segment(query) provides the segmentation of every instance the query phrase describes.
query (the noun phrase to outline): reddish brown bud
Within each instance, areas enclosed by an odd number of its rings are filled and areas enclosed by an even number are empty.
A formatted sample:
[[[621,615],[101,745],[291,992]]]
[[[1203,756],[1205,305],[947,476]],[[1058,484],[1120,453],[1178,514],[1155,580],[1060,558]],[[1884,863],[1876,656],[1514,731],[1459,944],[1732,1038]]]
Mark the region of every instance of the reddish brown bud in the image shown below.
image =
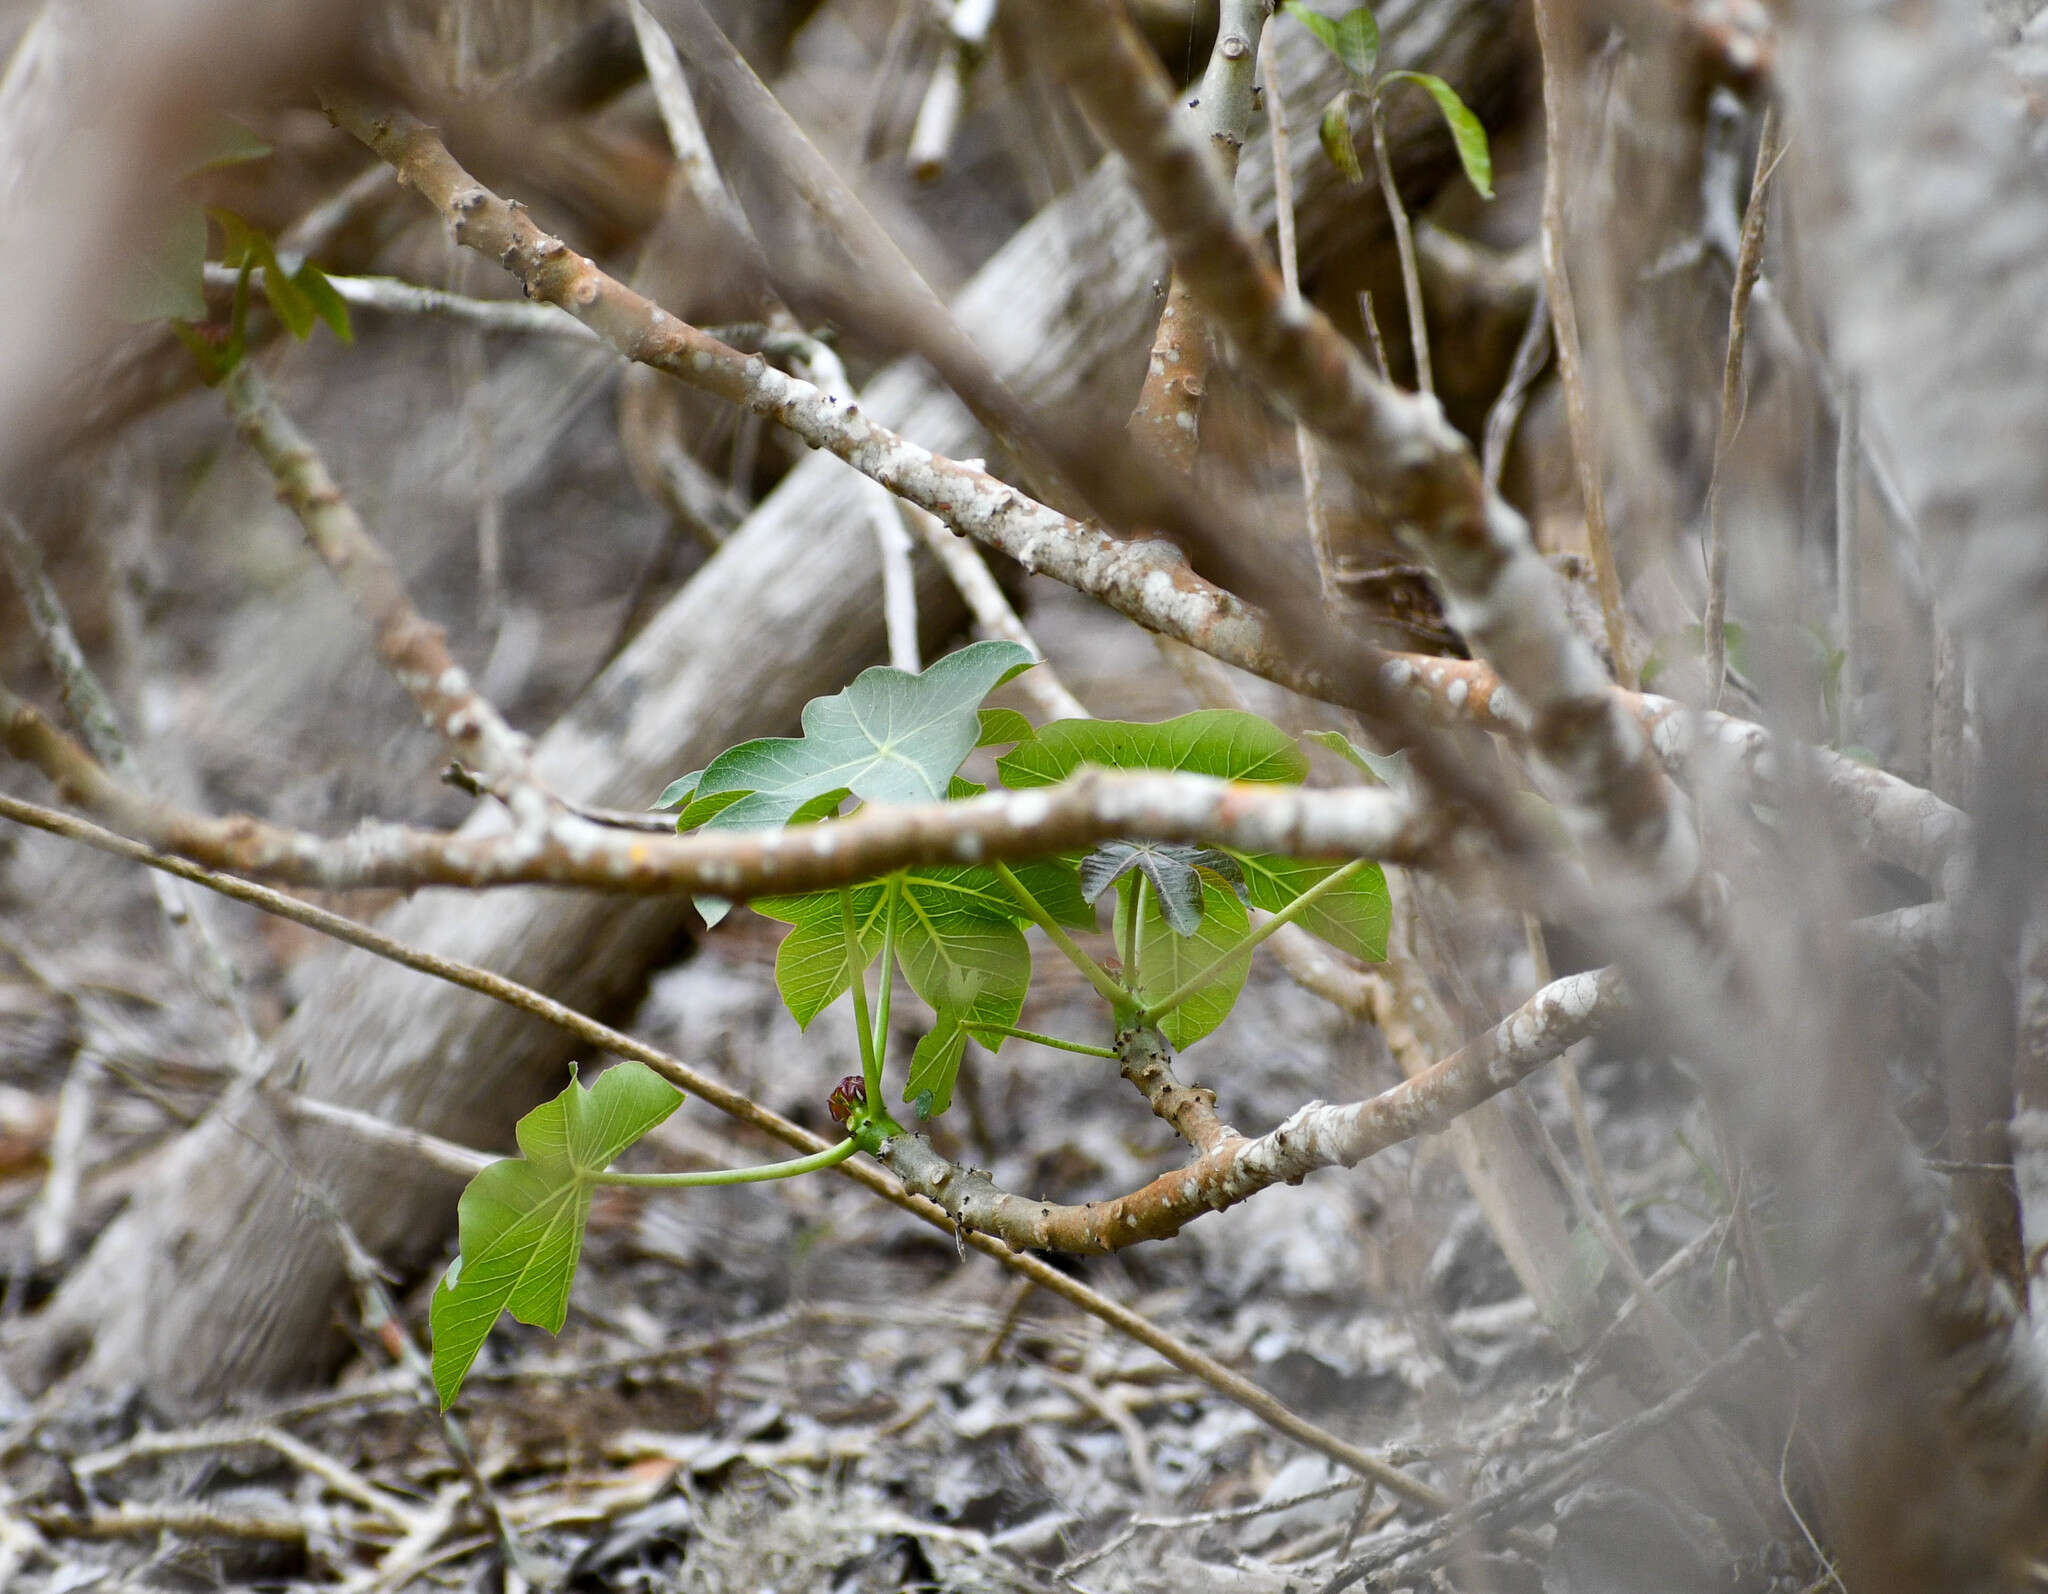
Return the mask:
[[[834,1121],[842,1125],[846,1123],[855,1109],[866,1104],[866,1089],[863,1077],[856,1075],[847,1075],[841,1080],[828,1097],[828,1109]]]

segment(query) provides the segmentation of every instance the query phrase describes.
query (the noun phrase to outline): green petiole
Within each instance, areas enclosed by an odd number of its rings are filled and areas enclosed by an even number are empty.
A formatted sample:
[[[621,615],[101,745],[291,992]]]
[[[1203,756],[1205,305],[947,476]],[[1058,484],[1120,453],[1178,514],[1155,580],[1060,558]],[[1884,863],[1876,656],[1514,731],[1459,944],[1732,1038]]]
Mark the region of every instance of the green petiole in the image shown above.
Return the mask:
[[[885,886],[884,919],[884,936],[880,959],[881,981],[874,1022],[872,1047],[877,1060],[877,1076],[870,1088],[878,1087],[880,1060],[886,1056],[895,963],[894,950],[894,936],[896,924],[895,897],[900,887],[900,880],[892,875]]]
[[[596,1176],[593,1182],[605,1186],[664,1189],[731,1186],[796,1177],[831,1167],[847,1160],[862,1148],[856,1139],[848,1138],[826,1150],[791,1160],[745,1168],[702,1170],[690,1172],[641,1174],[608,1172]]]
[[[993,868],[1031,920],[1084,975],[1099,993],[1118,1010],[1128,1008],[1130,994],[1058,924],[1010,868],[1001,861],[993,861]]]
[[[1115,1060],[1118,1054],[1113,1050],[1010,1026],[986,1024],[963,1023],[961,1027],[978,1040],[987,1035],[994,1035],[1021,1040],[1078,1054]]]
[[[1141,931],[1148,881],[1143,871],[1133,875],[1133,888],[1128,899],[1127,937],[1124,952],[1124,982],[1134,994],[1141,986]]]
[[[869,1101],[879,1102],[882,1098],[881,1081],[881,1055],[877,1048],[869,1007],[865,980],[866,962],[855,926],[851,891],[843,888],[840,893],[843,924],[864,1080]]]

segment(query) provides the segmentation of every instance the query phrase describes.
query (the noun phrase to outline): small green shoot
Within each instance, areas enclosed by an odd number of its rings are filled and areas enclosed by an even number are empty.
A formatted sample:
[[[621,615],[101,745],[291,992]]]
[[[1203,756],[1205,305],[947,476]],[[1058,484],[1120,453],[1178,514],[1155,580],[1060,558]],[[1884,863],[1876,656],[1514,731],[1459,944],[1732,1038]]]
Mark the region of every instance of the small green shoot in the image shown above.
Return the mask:
[[[1301,0],[1287,0],[1284,10],[1308,29],[1343,65],[1353,82],[1330,101],[1319,120],[1319,138],[1328,158],[1351,182],[1363,182],[1364,172],[1350,128],[1350,111],[1354,100],[1363,102],[1370,113],[1390,84],[1406,81],[1422,88],[1434,100],[1450,132],[1466,178],[1483,198],[1493,198],[1490,146],[1484,127],[1454,89],[1439,76],[1407,70],[1380,71],[1378,25],[1369,7],[1357,7],[1338,18],[1327,17]]]

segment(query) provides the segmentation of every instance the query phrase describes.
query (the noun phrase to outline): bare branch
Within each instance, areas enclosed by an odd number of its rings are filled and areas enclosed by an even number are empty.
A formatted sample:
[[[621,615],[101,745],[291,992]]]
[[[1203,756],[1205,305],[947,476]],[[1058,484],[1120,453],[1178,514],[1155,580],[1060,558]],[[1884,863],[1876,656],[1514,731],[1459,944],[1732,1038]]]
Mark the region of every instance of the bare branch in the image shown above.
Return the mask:
[[[195,815],[137,794],[120,785],[31,706],[0,687],[0,736],[8,751],[41,769],[70,798],[152,846],[215,868],[282,883],[340,889],[368,886],[555,884],[633,895],[707,892],[735,899],[846,884],[910,865],[1025,859],[1120,838],[1194,842],[1312,857],[1416,859],[1437,845],[1437,826],[1393,792],[1358,788],[1336,791],[1250,785],[1184,774],[1124,774],[1091,770],[1051,788],[992,794],[955,803],[874,807],[848,818],[788,829],[667,836],[621,833],[566,814],[521,831],[439,833],[392,825],[367,827],[332,841],[242,815],[221,819]]]
[[[1192,469],[1198,452],[1200,409],[1213,352],[1210,331],[1179,272],[1172,277],[1131,424],[1134,434],[1168,467],[1184,474]],[[1249,133],[1255,105],[1254,80],[1267,7],[1264,0],[1224,0],[1219,13],[1217,36],[1203,76],[1188,100],[1187,115],[1205,138],[1227,190],[1234,184],[1240,153]]]
[[[530,745],[475,688],[448,651],[443,629],[425,620],[413,606],[393,563],[346,499],[314,447],[277,402],[251,361],[243,360],[222,388],[239,432],[269,468],[282,498],[297,516],[313,549],[374,629],[377,656],[417,705],[425,725],[443,739],[450,751],[491,778],[515,783],[511,800],[524,821],[545,822],[548,802],[530,784]]]
[[[378,114],[331,96],[328,109],[337,123],[372,147],[440,210],[461,241],[503,264],[536,297],[564,307],[622,353],[753,412],[776,420],[812,446],[825,449],[964,534],[1103,602],[1148,627],[1186,642],[1250,671],[1316,695],[1332,689],[1292,661],[1258,609],[1195,575],[1183,562],[1159,558],[1158,544],[1130,544],[1048,508],[979,469],[931,453],[881,425],[857,403],[846,403],[671,316],[538,229],[526,212],[484,189],[451,157],[432,131],[404,113]]]
[[[1124,1197],[1077,1206],[1055,1205],[1005,1193],[984,1176],[946,1161],[923,1136],[906,1135],[885,1140],[879,1156],[912,1190],[938,1203],[963,1229],[994,1235],[1013,1247],[1099,1254],[1176,1234],[1192,1218],[1231,1206],[1276,1183],[1294,1182],[1321,1168],[1353,1165],[1401,1141],[1443,1130],[1469,1110],[1505,1090],[1608,1022],[1626,1006],[1620,976],[1612,969],[1568,976],[1545,987],[1490,1031],[1427,1070],[1370,1100],[1341,1107],[1312,1102],[1267,1136],[1251,1139],[1224,1134],[1205,1156]]]
[[[385,314],[434,318],[485,332],[560,339],[590,347],[602,347],[602,341],[590,329],[553,306],[517,300],[488,300],[425,286],[391,277],[332,275],[326,279],[349,306]],[[234,289],[240,272],[219,263],[205,264],[203,282],[210,294],[225,295]],[[261,288],[266,271],[259,267],[250,273],[252,287]],[[371,169],[382,180],[388,180],[382,168]]]

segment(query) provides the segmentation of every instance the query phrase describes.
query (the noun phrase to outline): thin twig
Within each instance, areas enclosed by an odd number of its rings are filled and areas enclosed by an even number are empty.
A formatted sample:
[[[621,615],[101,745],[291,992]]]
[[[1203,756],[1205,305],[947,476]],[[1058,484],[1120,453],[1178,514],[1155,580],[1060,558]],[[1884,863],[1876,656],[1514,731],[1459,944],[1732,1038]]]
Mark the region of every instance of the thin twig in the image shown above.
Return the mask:
[[[1557,1074],[1565,1097],[1577,1148],[1599,1210],[1615,1235],[1625,1237],[1625,1231],[1604,1161],[1595,1138],[1577,1066],[1577,1056],[1582,1047],[1569,1048],[1558,1060]],[[1538,988],[1549,983],[1554,976],[1546,938],[1541,922],[1534,914],[1524,912],[1524,929]]]
[[[93,755],[133,788],[144,789],[148,783],[121,729],[118,712],[87,661],[56,590],[45,572],[37,545],[11,513],[0,513],[0,558],[20,594],[67,713]],[[240,1062],[247,1067],[254,1055],[253,1031],[242,996],[240,975],[222,948],[203,906],[175,881],[153,880],[155,900],[172,933],[173,956],[200,995],[225,1014],[240,1040]]]
[[[342,493],[313,444],[282,409],[252,361],[243,360],[225,382],[223,392],[237,429],[270,470],[280,495],[297,516],[309,542],[337,582],[373,627],[378,658],[413,700],[427,726],[444,740],[451,752],[493,778],[511,783],[509,799],[522,823],[545,824],[553,810],[549,799],[531,782],[530,745],[477,690],[449,652],[443,630],[421,617],[407,594],[395,565]]]
[[[120,1444],[74,1459],[70,1468],[82,1479],[108,1474],[135,1461],[198,1451],[214,1451],[254,1446],[269,1449],[327,1485],[335,1493],[352,1500],[404,1530],[414,1525],[416,1510],[402,1498],[371,1483],[333,1457],[285,1431],[267,1425],[230,1423],[186,1430],[144,1432]]]
[[[1708,588],[1703,626],[1708,707],[1719,707],[1726,679],[1726,621],[1728,553],[1724,520],[1725,464],[1741,424],[1743,407],[1742,372],[1750,298],[1761,269],[1767,214],[1767,186],[1776,163],[1778,136],[1775,106],[1765,106],[1752,185],[1744,215],[1731,300],[1718,429],[1708,492]]]
[[[1260,54],[1268,119],[1274,187],[1276,237],[1286,305],[1297,308],[1301,305],[1297,233],[1284,92],[1279,77],[1279,30],[1270,30],[1262,36]],[[1331,603],[1339,593],[1334,553],[1330,543],[1328,517],[1323,499],[1320,457],[1312,431],[1298,420],[1294,427],[1298,467],[1303,489],[1304,511],[1311,549],[1315,558],[1325,604]]]
[[[586,326],[551,305],[515,300],[488,300],[385,276],[336,275],[327,278],[340,298],[351,307],[384,314],[433,318],[488,333],[557,339],[592,348],[604,347],[602,340]],[[209,291],[222,295],[234,289],[241,273],[215,262],[204,266],[203,281]],[[261,287],[265,269],[257,268],[250,273],[252,286]],[[385,167],[371,168],[380,179],[388,178]]]
[[[1334,1594],[1397,1564],[1415,1574],[1444,1563],[1476,1540],[1499,1531],[1546,1507],[1586,1476],[1619,1457],[1714,1394],[1769,1349],[1771,1341],[1760,1331],[1751,1334],[1666,1399],[1538,1464],[1515,1483],[1377,1547],[1326,1582],[1316,1594]]]
[[[1483,433],[1482,474],[1489,490],[1497,492],[1512,441],[1529,391],[1553,351],[1547,286],[1539,281],[1528,321],[1513,358],[1507,379],[1488,414]]]
[[[1184,278],[1177,272],[1171,277],[1139,399],[1131,418],[1132,431],[1171,469],[1184,474],[1192,470],[1198,453],[1200,413],[1213,354],[1211,334]],[[1224,0],[1219,9],[1218,32],[1202,80],[1188,99],[1186,112],[1216,160],[1226,187],[1234,186],[1241,150],[1249,132],[1255,101],[1253,81],[1266,14],[1265,0]]]
[[[1835,672],[1835,744],[1846,747],[1857,739],[1856,707],[1861,659],[1861,578],[1858,547],[1861,449],[1858,393],[1854,380],[1844,379],[1838,387],[1835,499],[1836,634],[1840,657]]]
[[[1088,718],[1088,712],[1059,679],[974,545],[919,507],[899,500],[897,506],[904,519],[940,564],[968,606],[983,636],[1018,642],[1042,662],[1016,679],[1017,689],[1030,699],[1045,720]]]
[[[1574,47],[1557,9],[1570,0],[1536,0],[1535,14],[1542,67],[1546,155],[1541,246],[1560,381],[1563,390],[1587,532],[1613,673],[1623,688],[1635,688],[1637,671],[1628,651],[1621,585],[1608,530],[1598,444],[1587,395],[1575,305],[1565,253],[1567,226],[1565,187],[1570,164],[1571,140],[1566,122],[1568,93],[1577,76],[1568,54]]]
[[[1428,395],[1435,394],[1421,284],[1411,225],[1392,170],[1379,94],[1370,91],[1367,97],[1372,146],[1381,189],[1391,219],[1402,278],[1418,392]]]

